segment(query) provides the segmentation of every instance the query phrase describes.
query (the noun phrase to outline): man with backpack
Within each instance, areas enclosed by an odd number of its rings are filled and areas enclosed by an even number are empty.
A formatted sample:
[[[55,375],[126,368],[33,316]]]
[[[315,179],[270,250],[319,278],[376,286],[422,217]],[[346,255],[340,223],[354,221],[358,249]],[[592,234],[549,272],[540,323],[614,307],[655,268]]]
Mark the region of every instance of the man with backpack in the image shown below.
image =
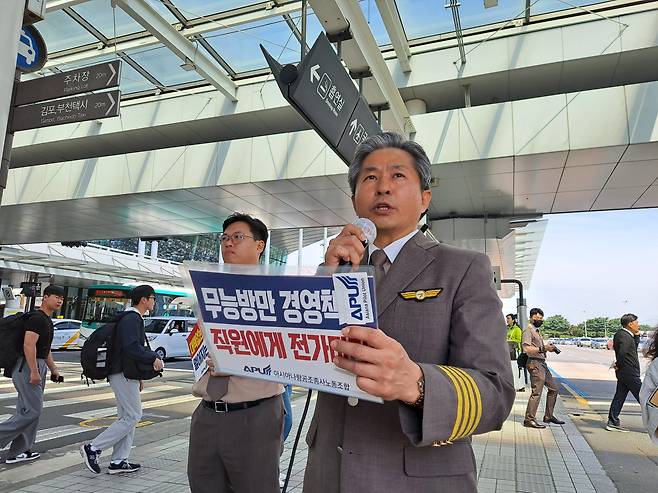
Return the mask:
[[[20,315],[16,322],[23,324],[13,329],[24,331],[22,349],[18,348],[20,354],[11,371],[11,377],[17,392],[16,414],[0,424],[0,448],[12,442],[5,463],[11,464],[38,459],[41,454],[30,451],[35,442],[38,424],[43,406],[43,397],[47,367],[51,372],[51,379],[56,382],[62,381],[59,371],[53,360],[50,350],[54,330],[51,318],[53,312],[61,308],[65,293],[63,287],[50,285],[45,288],[41,305],[39,309],[24,315]]]
[[[120,314],[115,329],[114,340],[109,360],[110,368],[108,380],[116,398],[117,408],[117,420],[90,443],[81,446],[80,452],[88,469],[96,474],[100,474],[99,458],[101,451],[113,446],[113,452],[107,473],[112,474],[136,472],[140,469],[140,464],[127,462],[134,438],[135,427],[141,419],[142,409],[140,393],[143,388],[143,380],[128,378],[124,373],[131,360],[147,365],[152,365],[153,370],[160,371],[164,368],[164,364],[157,354],[144,346],[145,338],[143,316],[148,311],[153,311],[155,304],[155,291],[150,285],[141,285],[134,288],[131,293],[132,307]]]

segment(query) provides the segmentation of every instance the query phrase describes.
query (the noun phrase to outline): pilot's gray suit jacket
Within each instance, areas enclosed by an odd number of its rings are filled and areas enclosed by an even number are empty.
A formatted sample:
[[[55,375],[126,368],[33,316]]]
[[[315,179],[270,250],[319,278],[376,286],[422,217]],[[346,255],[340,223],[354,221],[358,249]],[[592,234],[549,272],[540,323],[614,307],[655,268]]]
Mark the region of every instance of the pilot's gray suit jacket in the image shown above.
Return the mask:
[[[359,401],[356,406],[349,406],[346,397],[325,393],[319,394],[307,437],[309,451],[304,483],[304,493],[362,493],[388,491],[422,493],[427,492],[476,493],[476,466],[471,446],[471,436],[500,429],[511,409],[515,394],[506,341],[506,327],[502,314],[500,301],[493,286],[491,265],[486,255],[437,243],[419,233],[405,243],[376,292],[379,327],[384,332],[401,343],[413,361],[419,363],[425,377],[425,396],[423,408],[419,410],[395,400],[382,404]]]

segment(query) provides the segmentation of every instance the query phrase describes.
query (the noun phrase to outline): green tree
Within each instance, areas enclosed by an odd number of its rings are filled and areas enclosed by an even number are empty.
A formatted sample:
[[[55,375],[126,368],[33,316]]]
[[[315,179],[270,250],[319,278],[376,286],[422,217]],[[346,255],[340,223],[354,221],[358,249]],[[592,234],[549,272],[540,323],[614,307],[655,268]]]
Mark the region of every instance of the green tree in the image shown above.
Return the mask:
[[[605,331],[608,321],[607,317],[595,317],[597,318],[588,319],[586,323],[587,323],[587,333],[588,337],[604,337]]]
[[[553,337],[553,336],[566,337],[569,335],[569,330],[571,325],[569,321],[563,316],[558,314],[559,315],[553,315],[549,317],[544,320],[544,326],[542,332],[546,335]]]
[[[621,328],[621,326],[618,318],[609,318],[607,323],[606,325],[607,327],[608,337],[613,337],[614,333]]]
[[[580,337],[584,336],[584,326],[582,323],[577,325],[572,325],[569,330],[569,334],[573,337]]]

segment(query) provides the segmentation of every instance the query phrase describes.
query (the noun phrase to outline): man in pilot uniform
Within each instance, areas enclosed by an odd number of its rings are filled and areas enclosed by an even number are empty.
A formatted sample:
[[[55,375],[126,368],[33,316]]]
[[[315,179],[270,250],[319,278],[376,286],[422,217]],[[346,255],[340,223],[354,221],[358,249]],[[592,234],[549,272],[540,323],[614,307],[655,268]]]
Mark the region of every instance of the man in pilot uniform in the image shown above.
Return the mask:
[[[362,243],[366,238],[360,228],[349,224],[328,246],[324,266],[337,266],[340,260],[374,265],[379,329],[349,326],[342,331],[354,342],[333,341],[333,349],[352,358],[336,357],[333,363],[356,374],[358,387],[385,400],[384,405],[362,401],[320,392],[307,437],[309,453],[304,482],[304,492],[366,492],[392,491],[476,493],[476,468],[470,436],[500,429],[512,406],[515,394],[506,343],[506,329],[488,258],[480,253],[438,244],[417,231],[418,219],[430,204],[430,161],[421,146],[392,132],[369,137],[358,148],[348,174],[356,215],[371,219],[377,227],[377,238],[365,249]]]

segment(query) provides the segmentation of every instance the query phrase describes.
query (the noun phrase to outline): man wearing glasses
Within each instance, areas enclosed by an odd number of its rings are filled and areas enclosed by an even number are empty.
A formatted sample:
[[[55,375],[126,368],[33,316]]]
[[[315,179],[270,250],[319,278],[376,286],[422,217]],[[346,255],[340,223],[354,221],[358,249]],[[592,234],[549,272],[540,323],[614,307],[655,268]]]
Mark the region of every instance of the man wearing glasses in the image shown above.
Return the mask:
[[[283,385],[262,380],[226,375],[212,371],[210,375],[203,377],[193,389],[195,395],[203,399],[193,414],[191,422],[188,461],[188,479],[192,493],[279,493],[278,469],[283,427],[283,402],[280,395],[283,391]],[[263,222],[246,214],[234,213],[223,222],[223,233],[220,238],[222,256],[226,264],[257,264],[264,251],[268,237],[267,228]]]
[[[117,420],[90,443],[81,445],[80,452],[88,469],[98,475],[101,471],[99,460],[101,451],[113,447],[111,461],[108,467],[108,474],[132,473],[140,470],[140,464],[128,462],[134,437],[135,428],[142,416],[142,406],[140,394],[144,387],[143,381],[125,378],[123,371],[123,362],[126,357],[148,364],[152,364],[154,369],[159,371],[164,368],[164,362],[158,358],[157,354],[144,346],[145,338],[143,316],[147,311],[152,312],[155,305],[155,291],[150,285],[140,285],[131,290],[131,307],[117,320],[110,372],[108,380],[116,398]]]

